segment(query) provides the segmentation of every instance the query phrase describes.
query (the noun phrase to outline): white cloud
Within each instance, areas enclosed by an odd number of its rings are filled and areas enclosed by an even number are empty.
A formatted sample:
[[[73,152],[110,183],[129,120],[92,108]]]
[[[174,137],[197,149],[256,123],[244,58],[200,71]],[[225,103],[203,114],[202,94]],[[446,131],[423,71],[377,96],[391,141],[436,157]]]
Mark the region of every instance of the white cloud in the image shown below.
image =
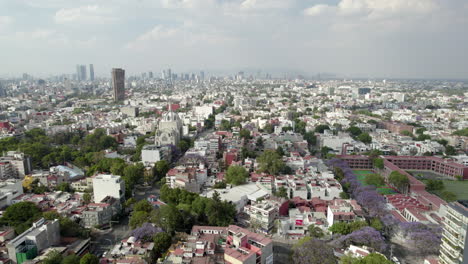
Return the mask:
[[[240,5],[241,9],[253,10],[258,9],[282,9],[287,8],[291,6],[291,1],[287,0],[243,0],[241,4]]]
[[[113,22],[117,20],[116,18],[112,16],[112,12],[110,8],[105,8],[101,6],[97,5],[88,5],[75,8],[61,9],[55,13],[55,22],[61,24],[73,23],[82,24],[104,24]]]
[[[320,4],[311,7],[304,10],[304,14],[308,16],[318,16],[326,14],[332,12],[336,11],[336,7],[329,6],[329,5]]]
[[[8,27],[13,21],[13,19],[11,17],[7,16],[0,16],[0,31],[2,31]]]
[[[198,45],[205,46],[215,44],[221,44],[233,39],[226,36],[219,32],[208,30],[199,31],[199,26],[195,25],[190,21],[185,21],[180,27],[169,27],[161,25],[157,25],[150,30],[142,34],[133,41],[129,42],[125,47],[126,49],[135,50],[140,50],[153,49],[156,47],[167,47],[169,50],[176,46],[184,48],[192,48]]]

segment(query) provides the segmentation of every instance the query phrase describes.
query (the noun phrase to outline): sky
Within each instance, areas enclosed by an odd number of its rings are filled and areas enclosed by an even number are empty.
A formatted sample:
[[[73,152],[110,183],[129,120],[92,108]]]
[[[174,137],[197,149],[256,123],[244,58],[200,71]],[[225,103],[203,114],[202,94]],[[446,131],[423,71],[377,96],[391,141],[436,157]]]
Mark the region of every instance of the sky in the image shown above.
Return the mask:
[[[94,64],[97,76],[109,76],[112,67],[122,67],[130,74],[151,71],[159,73],[163,68],[172,68],[173,72],[198,71],[234,72],[248,69],[253,70],[294,72],[306,74],[331,73],[349,77],[381,78],[453,78],[468,79],[468,0],[462,0],[0,0],[0,77],[17,76],[25,72],[38,76],[68,73],[74,73],[76,64]]]

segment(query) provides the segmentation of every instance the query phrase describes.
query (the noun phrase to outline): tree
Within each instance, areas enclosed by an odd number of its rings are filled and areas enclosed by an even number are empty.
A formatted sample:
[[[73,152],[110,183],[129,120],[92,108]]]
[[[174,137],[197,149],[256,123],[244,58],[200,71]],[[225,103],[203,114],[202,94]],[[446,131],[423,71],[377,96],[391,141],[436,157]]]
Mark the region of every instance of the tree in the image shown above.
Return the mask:
[[[274,194],[275,196],[285,198],[287,199],[288,197],[288,193],[287,189],[283,186],[281,186]]]
[[[226,182],[235,185],[239,185],[245,183],[245,182],[249,175],[245,168],[241,166],[233,165],[228,168],[228,169],[225,176]]]
[[[63,258],[62,262],[60,263],[63,264],[80,264],[80,257],[74,254],[70,254],[72,255],[69,255]]]
[[[363,133],[361,134],[356,138],[360,141],[366,144],[370,144],[372,141],[372,137],[367,133]]]
[[[316,128],[315,126],[315,132],[318,133],[322,133],[320,134],[324,133],[325,130],[329,130],[330,129],[328,125],[323,125],[324,124],[320,125],[319,124]]]
[[[444,182],[442,180],[430,179],[426,181],[426,190],[431,192],[434,191],[440,191],[444,189]]]
[[[281,157],[282,157],[286,154],[285,153],[282,147],[280,146],[276,149],[276,153]]]
[[[219,129],[223,131],[231,131],[231,122],[227,120],[222,120],[220,124],[220,125]]]
[[[263,130],[265,133],[270,134],[274,132],[274,127],[269,123],[268,123],[264,126]]]
[[[452,145],[447,145],[445,148],[445,154],[448,155],[457,155],[457,151],[456,151],[455,147],[451,146]]]
[[[149,213],[153,210],[153,206],[146,200],[141,200],[135,204],[133,208],[133,209],[135,212],[142,211]]]
[[[314,134],[313,132],[307,132],[304,134],[304,138],[307,142],[309,146],[309,148],[314,147],[317,143],[317,138]]]
[[[368,175],[367,175],[364,181],[366,185],[372,185],[378,187],[383,186],[385,183],[385,181],[383,177],[377,174],[370,174]]]
[[[259,167],[261,172],[265,172],[270,174],[277,175],[282,169],[285,166],[283,161],[282,160],[281,156],[279,156],[277,152],[272,150],[266,150],[256,159],[259,163]]]
[[[312,224],[308,227],[309,236],[313,237],[314,238],[320,238],[324,236],[325,235],[322,229],[319,227]]]
[[[170,234],[165,232],[161,232],[154,235],[153,239],[154,245],[154,249],[155,257],[158,258],[167,251],[167,249],[171,246],[172,238]]]
[[[90,253],[86,253],[82,258],[81,257],[80,264],[99,264],[99,258],[96,256]]]
[[[350,227],[347,223],[343,222],[336,222],[338,223],[334,223],[331,227],[330,225],[329,231],[335,234],[340,234],[345,235],[350,233]]]
[[[61,216],[55,211],[47,211],[49,212],[44,212],[43,214],[43,218],[45,218],[47,220],[52,220],[59,219]]]
[[[409,180],[407,176],[398,172],[399,171],[394,171],[390,174],[389,179],[389,183],[396,187],[397,189],[402,190],[404,191],[405,193],[409,185]]]
[[[256,147],[261,148],[263,148],[264,144],[263,138],[262,137],[258,137],[256,143]]]
[[[378,219],[380,218],[373,218],[370,222],[370,226],[375,229],[379,231],[383,230],[384,226],[381,220]]]
[[[293,263],[298,264],[336,264],[337,262],[332,248],[323,242],[315,239],[311,239],[301,244],[297,246],[297,245],[293,247],[293,256],[292,254]]]
[[[178,209],[174,205],[170,204],[171,205],[165,205],[161,207],[160,208],[156,213],[155,220],[156,225],[162,228],[167,232],[171,233],[175,231],[182,226],[183,220],[182,216]]]
[[[340,196],[341,199],[349,199],[350,197],[348,193],[344,192],[340,192],[339,196]]]
[[[185,152],[190,148],[190,144],[186,141],[184,140],[180,140],[177,145],[177,147],[181,152]]]
[[[82,197],[85,204],[86,204],[90,203],[91,199],[92,198],[90,193],[86,192],[87,193],[84,193]]]
[[[345,248],[352,244],[360,246],[367,246],[372,248],[378,251],[384,251],[387,246],[383,237],[378,231],[371,227],[364,227],[347,235],[343,236],[339,238],[334,242],[337,246]]]
[[[156,177],[156,180],[159,180],[166,176],[166,175],[170,168],[169,163],[165,160],[161,160],[157,162],[156,162],[153,170]]]
[[[41,262],[44,264],[59,264],[62,262],[63,258],[60,252],[56,250],[52,250],[52,251],[48,253],[46,258]]]
[[[362,130],[359,128],[355,126],[351,126],[347,131],[352,135],[350,136],[356,137],[360,135],[361,133],[362,135]]]
[[[222,181],[218,182],[216,182],[213,187],[213,188],[218,189],[222,189],[226,188],[227,185],[226,182]]]
[[[134,229],[141,226],[145,223],[149,222],[150,218],[150,216],[148,212],[144,211],[135,211],[131,216],[129,222],[130,227],[133,229]]]
[[[384,168],[384,160],[381,158],[377,158],[373,159],[373,165],[375,168],[382,169]]]
[[[64,192],[71,192],[72,190],[70,184],[67,182],[63,182],[61,183],[57,186],[57,190]]]
[[[156,228],[153,224],[149,223],[144,223],[141,227],[134,229],[131,234],[137,240],[150,241],[156,233],[161,232],[162,232],[162,229],[158,228]]]
[[[245,140],[249,140],[251,138],[250,131],[246,129],[241,129],[239,133],[239,136]]]
[[[42,215],[40,210],[34,203],[27,201],[16,203],[10,206],[6,209],[0,222],[8,225],[14,227],[17,234],[21,234],[31,226],[33,222],[39,219]]]

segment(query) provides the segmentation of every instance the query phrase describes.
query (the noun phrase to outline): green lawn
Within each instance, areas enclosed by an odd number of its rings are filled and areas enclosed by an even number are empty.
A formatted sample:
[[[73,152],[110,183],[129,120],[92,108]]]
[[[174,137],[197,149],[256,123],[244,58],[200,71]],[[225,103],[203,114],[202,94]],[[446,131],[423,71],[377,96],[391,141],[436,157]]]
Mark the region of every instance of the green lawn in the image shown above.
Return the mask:
[[[371,170],[353,170],[354,174],[355,174],[358,181],[364,186],[368,185],[364,182],[367,175],[374,174],[375,172]],[[393,189],[385,185],[381,186],[377,186],[377,192],[383,195],[392,194],[396,193]]]
[[[444,184],[445,190],[452,192],[456,195],[458,200],[468,200],[468,180],[463,181],[443,180]],[[427,183],[427,180],[423,180],[424,183]]]

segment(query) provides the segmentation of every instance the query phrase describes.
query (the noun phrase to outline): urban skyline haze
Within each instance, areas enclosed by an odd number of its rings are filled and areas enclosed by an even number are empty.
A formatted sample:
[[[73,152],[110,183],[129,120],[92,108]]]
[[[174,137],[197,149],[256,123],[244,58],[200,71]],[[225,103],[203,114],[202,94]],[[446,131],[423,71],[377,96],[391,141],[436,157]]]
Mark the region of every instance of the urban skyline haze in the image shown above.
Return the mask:
[[[72,1],[46,0],[42,1],[23,0],[19,1],[0,1],[0,44],[3,66],[0,71],[0,77],[20,76],[24,72],[39,76],[45,76],[73,72],[75,65],[87,62],[94,62],[96,76],[110,76],[109,69],[120,66],[132,74],[171,67],[185,72],[194,69],[204,69],[208,72],[234,72],[248,68],[261,70],[265,72],[282,71],[313,75],[324,71],[347,77],[425,78],[455,78],[465,79],[468,71],[468,55],[464,44],[468,39],[468,2],[463,0],[386,0],[193,0],[92,1],[88,0]]]

